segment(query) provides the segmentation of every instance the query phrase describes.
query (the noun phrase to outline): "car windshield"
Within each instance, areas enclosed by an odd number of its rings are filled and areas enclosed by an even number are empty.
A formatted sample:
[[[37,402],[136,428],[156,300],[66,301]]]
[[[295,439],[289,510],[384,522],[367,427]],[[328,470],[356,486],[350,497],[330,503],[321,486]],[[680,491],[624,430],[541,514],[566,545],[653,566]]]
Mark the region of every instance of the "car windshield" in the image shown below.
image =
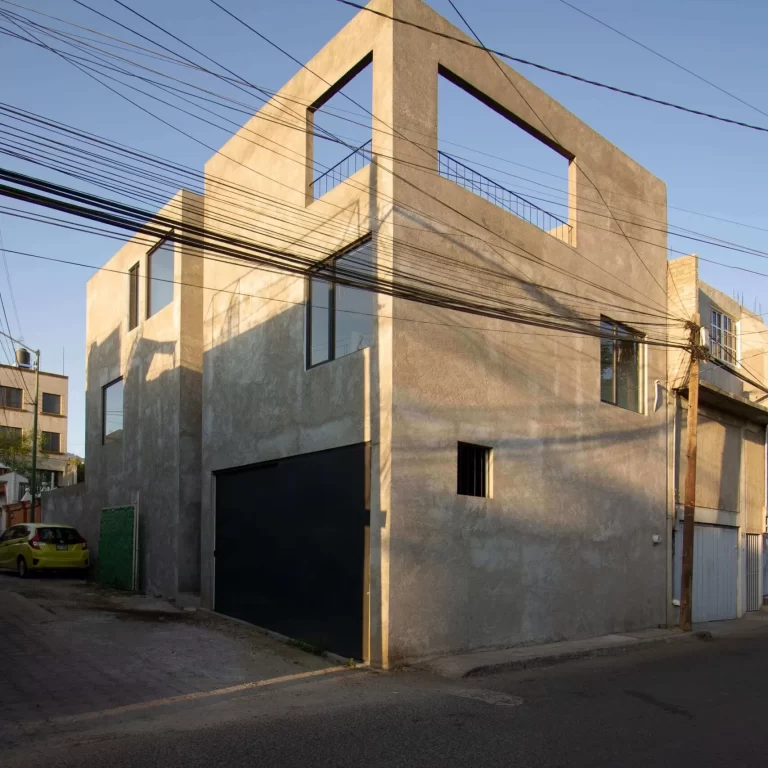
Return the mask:
[[[77,531],[73,528],[51,527],[47,527],[38,529],[38,534],[40,541],[48,543],[76,544],[80,541],[80,537]]]

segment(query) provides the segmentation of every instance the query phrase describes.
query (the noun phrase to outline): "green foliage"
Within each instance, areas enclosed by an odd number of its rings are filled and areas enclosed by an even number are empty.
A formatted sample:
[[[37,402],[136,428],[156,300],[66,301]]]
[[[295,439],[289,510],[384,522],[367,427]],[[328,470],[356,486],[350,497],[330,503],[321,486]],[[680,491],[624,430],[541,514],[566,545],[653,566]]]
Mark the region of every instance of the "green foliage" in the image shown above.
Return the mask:
[[[29,479],[31,475],[32,460],[32,436],[28,430],[22,431],[20,436],[9,429],[0,427],[0,462],[11,470]],[[37,452],[39,457],[44,456],[41,446],[41,438],[39,434]]]

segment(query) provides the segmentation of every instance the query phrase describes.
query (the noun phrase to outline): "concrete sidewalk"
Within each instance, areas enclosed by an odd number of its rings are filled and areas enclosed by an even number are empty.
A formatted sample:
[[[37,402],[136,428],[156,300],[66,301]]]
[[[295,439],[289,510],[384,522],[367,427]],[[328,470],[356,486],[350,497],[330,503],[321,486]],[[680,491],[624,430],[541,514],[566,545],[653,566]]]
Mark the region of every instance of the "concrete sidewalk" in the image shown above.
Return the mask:
[[[197,611],[180,610],[168,601],[106,589],[80,581],[43,577],[21,580],[14,575],[0,574],[0,735],[21,725],[65,717],[81,717],[121,708],[152,705],[174,697],[198,697],[239,686],[250,685],[333,667],[332,662],[271,638],[259,630]]]
[[[450,679],[458,679],[528,668],[553,665],[576,659],[623,654],[665,643],[698,640],[708,640],[768,628],[768,613],[764,612],[747,613],[742,619],[696,624],[692,633],[683,633],[678,628],[664,629],[660,628],[620,634],[612,634],[593,638],[462,654],[437,658],[415,665],[420,668]]]

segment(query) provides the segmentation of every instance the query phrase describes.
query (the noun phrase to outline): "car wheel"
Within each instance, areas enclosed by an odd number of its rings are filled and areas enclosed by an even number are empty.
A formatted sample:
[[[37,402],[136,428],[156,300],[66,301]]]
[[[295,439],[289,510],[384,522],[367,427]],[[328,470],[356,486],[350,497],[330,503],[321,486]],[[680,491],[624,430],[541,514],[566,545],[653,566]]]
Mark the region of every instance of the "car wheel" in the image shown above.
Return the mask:
[[[28,575],[28,570],[26,562],[24,558],[20,556],[17,561],[17,573],[20,578],[26,578]]]

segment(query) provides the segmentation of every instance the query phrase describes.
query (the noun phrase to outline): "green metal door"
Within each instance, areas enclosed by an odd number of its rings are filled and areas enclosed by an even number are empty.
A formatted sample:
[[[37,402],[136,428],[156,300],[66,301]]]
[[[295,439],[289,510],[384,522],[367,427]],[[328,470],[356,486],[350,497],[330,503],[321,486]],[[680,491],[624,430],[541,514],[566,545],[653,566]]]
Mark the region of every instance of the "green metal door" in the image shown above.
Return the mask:
[[[138,505],[104,508],[101,513],[99,542],[98,581],[102,584],[126,590],[136,590],[138,586],[137,557]]]

